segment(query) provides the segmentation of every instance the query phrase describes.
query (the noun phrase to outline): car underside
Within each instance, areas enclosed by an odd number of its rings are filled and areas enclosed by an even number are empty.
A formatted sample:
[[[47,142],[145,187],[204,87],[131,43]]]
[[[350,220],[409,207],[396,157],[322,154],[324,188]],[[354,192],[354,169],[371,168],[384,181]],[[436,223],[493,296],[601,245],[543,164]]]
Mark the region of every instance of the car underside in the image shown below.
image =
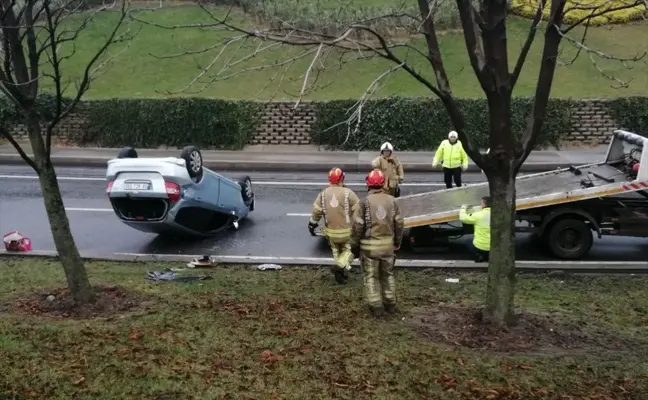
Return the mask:
[[[117,217],[125,224],[140,231],[165,235],[208,237],[219,233],[230,227],[238,228],[238,222],[254,210],[254,195],[250,178],[246,176],[233,180],[203,167],[200,151],[192,145],[182,150],[181,157],[138,159],[137,154],[132,148],[123,148],[117,158],[108,162],[106,193]]]

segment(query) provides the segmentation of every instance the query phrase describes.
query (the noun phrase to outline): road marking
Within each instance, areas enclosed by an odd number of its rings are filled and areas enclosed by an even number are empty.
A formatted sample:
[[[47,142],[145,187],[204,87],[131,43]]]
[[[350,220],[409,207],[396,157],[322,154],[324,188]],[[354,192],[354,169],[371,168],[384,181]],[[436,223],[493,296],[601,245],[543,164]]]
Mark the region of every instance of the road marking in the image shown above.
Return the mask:
[[[105,208],[80,208],[66,207],[65,210],[68,211],[73,211],[92,212],[111,212],[115,211],[113,209]]]
[[[327,186],[328,182],[313,182],[291,181],[252,181],[253,185],[268,186]],[[60,176],[56,178],[60,181],[96,181],[105,182],[106,178],[92,177],[70,177]],[[445,187],[445,183],[439,183],[415,182],[413,183],[404,183],[399,186],[406,187]],[[26,179],[37,180],[39,176],[21,175],[8,175],[0,175],[0,179]],[[363,182],[347,182],[345,186],[363,187],[367,184]],[[468,186],[485,182],[473,182],[463,185]]]
[[[71,181],[104,181],[105,183],[106,178],[84,177],[57,177],[57,180],[66,181],[66,180]],[[39,176],[21,175],[0,175],[0,179],[28,179],[37,180]]]

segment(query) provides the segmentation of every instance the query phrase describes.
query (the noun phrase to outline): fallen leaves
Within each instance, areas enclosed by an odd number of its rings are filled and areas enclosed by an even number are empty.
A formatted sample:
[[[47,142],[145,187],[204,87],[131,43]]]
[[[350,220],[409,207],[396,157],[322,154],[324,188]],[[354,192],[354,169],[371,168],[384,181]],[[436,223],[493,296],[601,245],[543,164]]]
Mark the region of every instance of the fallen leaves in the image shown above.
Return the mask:
[[[264,364],[271,364],[280,361],[285,357],[278,355],[277,355],[270,351],[266,350],[261,353],[261,359]]]

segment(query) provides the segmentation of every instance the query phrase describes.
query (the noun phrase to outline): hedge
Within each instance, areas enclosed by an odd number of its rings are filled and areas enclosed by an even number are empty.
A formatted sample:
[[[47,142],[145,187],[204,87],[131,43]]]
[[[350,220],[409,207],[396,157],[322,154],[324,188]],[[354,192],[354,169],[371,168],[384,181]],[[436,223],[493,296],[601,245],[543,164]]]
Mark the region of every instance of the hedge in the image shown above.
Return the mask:
[[[648,15],[646,4],[638,4],[633,7],[623,8],[621,7],[635,5],[635,0],[568,0],[565,6],[564,22],[568,24],[576,23],[591,15],[596,15],[587,21],[590,25],[601,25],[619,23],[626,23],[644,18]],[[534,18],[538,6],[539,0],[512,0],[511,5],[511,11],[516,14],[529,18]],[[543,14],[544,18],[548,18],[551,7],[551,1],[545,3]],[[611,11],[604,13],[603,12],[611,9]]]
[[[648,97],[629,97],[627,98],[621,98],[610,100],[608,103],[608,111],[610,114],[616,121],[619,127],[643,135],[648,135]]]
[[[69,138],[80,145],[108,147],[133,146],[137,148],[182,147],[191,143],[206,149],[242,149],[251,139],[261,122],[264,104],[260,102],[194,98],[171,99],[122,99],[87,101],[81,103],[77,111],[84,119],[81,137]],[[361,123],[357,132],[347,137],[349,128],[345,123],[356,100],[342,100],[314,103],[315,119],[311,132],[312,142],[332,149],[353,150],[376,150],[384,140],[396,143],[398,150],[434,150],[452,127],[444,107],[438,100],[427,98],[387,98],[367,102],[363,108]],[[615,118],[619,126],[637,133],[648,134],[648,97],[610,99],[605,103],[611,116]],[[558,146],[562,135],[573,131],[571,115],[574,101],[551,99],[541,134],[536,144],[537,148],[553,145]],[[467,129],[479,147],[488,147],[488,119],[486,100],[457,100],[466,120]],[[516,98],[512,103],[512,122],[514,132],[518,138],[525,130],[532,100]],[[10,128],[21,121],[19,111],[6,99],[0,97],[0,121]],[[46,94],[39,96],[37,107],[43,120],[50,119],[55,105],[52,96]]]
[[[155,148],[161,146],[175,147],[179,148],[191,144],[204,148],[221,149],[241,149],[247,144],[260,120],[259,117],[263,104],[249,101],[234,101],[200,98],[179,98],[177,99],[147,99],[143,100],[121,99],[90,101],[85,103],[88,127],[85,134],[80,140],[80,144],[104,147],[120,147],[126,144],[141,148]]]
[[[434,150],[453,128],[445,109],[439,100],[433,99],[401,98],[388,98],[367,102],[363,108],[361,121],[357,133],[348,136],[348,125],[339,123],[349,118],[348,110],[353,108],[355,101],[347,100],[324,102],[316,104],[316,120],[311,138],[316,143],[333,149],[352,150],[370,150],[378,148],[383,141],[397,142],[399,150]],[[569,100],[551,100],[548,106],[547,114],[540,137],[537,142],[538,147],[549,145],[559,146],[560,135],[571,131],[571,109]],[[483,148],[488,147],[488,139],[489,129],[487,101],[479,99],[458,101],[465,118],[467,129],[476,144]],[[531,107],[531,99],[514,99],[512,103],[512,120],[513,130],[519,139],[525,130]]]

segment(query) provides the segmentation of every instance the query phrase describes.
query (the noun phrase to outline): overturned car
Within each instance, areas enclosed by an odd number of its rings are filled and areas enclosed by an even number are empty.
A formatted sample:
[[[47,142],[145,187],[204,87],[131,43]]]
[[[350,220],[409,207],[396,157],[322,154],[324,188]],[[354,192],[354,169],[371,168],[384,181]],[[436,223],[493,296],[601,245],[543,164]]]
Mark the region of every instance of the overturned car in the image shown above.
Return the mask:
[[[121,221],[133,228],[145,232],[167,235],[185,235],[203,237],[214,235],[232,226],[238,230],[240,220],[245,218],[254,210],[255,202],[251,179],[247,176],[231,179],[205,168],[200,150],[194,146],[188,146],[181,150],[180,157],[154,158],[139,158],[135,149],[128,147],[122,149],[116,158],[108,161],[106,193],[116,214]]]

